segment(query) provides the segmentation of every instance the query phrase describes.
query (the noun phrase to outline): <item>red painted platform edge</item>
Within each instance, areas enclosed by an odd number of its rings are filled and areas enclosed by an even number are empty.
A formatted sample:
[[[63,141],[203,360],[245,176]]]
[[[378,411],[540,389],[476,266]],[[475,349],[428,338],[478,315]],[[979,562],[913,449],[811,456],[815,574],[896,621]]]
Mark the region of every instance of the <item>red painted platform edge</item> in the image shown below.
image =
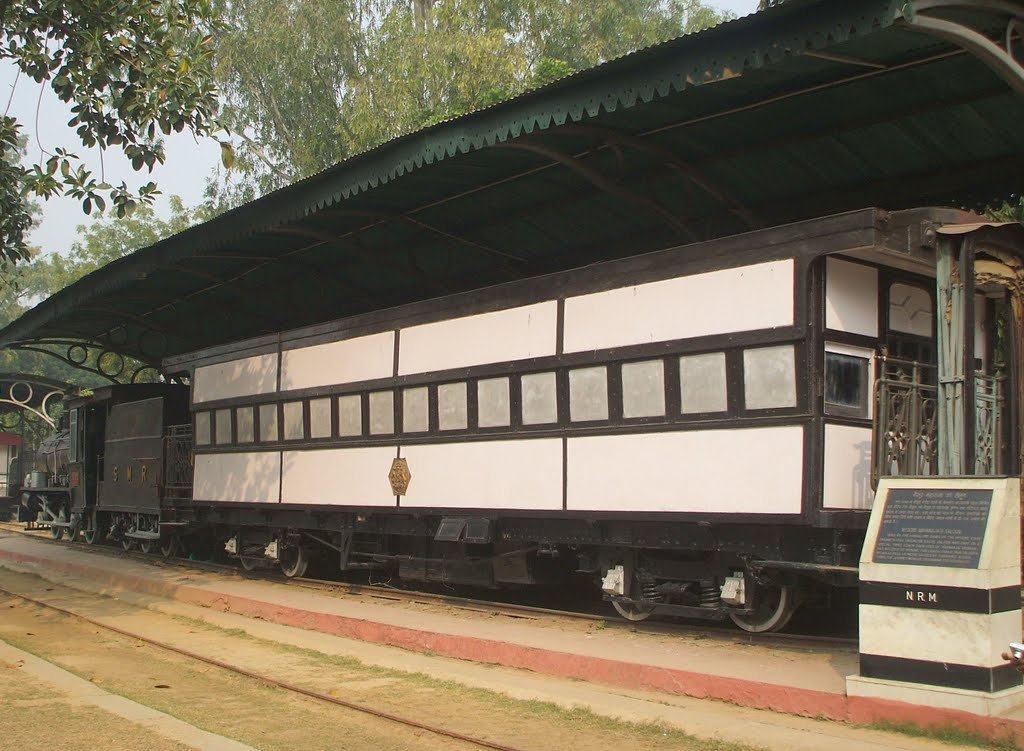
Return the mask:
[[[724,701],[751,708],[771,710],[795,715],[868,724],[878,722],[907,723],[922,727],[957,727],[998,741],[1009,737],[1024,744],[1024,722],[867,697],[856,697],[751,679],[740,679],[569,653],[476,637],[438,633],[283,605],[119,572],[82,563],[60,562],[27,553],[0,549],[0,559],[43,566],[67,574],[83,576],[107,585],[287,625],[437,655],[530,670],[539,673],[603,683],[631,689],[646,690]]]

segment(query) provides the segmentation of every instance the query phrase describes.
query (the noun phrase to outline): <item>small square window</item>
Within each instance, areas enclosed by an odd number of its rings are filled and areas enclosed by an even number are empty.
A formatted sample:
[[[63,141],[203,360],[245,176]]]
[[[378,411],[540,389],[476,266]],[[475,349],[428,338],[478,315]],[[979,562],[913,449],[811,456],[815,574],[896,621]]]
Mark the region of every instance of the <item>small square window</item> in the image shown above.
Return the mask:
[[[478,420],[478,426],[482,428],[510,426],[510,391],[509,380],[506,376],[499,378],[483,379],[477,382]]]
[[[456,383],[442,384],[438,386],[438,418],[440,430],[462,430],[467,428],[468,424],[467,399],[467,384],[463,382]]]
[[[573,422],[603,420],[608,419],[608,403],[607,370],[605,366],[598,366],[573,370],[569,372],[569,400],[570,418]]]
[[[241,407],[236,410],[236,428],[237,434],[236,438],[238,443],[252,443],[254,440],[254,416],[252,407]]]
[[[622,364],[622,382],[623,418],[663,416],[665,412],[665,390],[664,367],[662,360],[643,361]]]
[[[380,435],[391,434],[395,432],[394,406],[394,393],[390,391],[382,391],[369,394],[370,431],[371,435]]]
[[[345,437],[362,435],[362,404],[360,395],[346,395],[338,398],[339,422],[339,436]]]
[[[216,441],[218,444],[227,443],[231,443],[232,436],[231,433],[231,409],[219,409],[216,411],[217,429]]]
[[[522,405],[522,421],[524,425],[544,424],[557,422],[558,418],[557,399],[557,387],[556,374],[552,372],[525,375],[521,377]]]
[[[310,438],[326,438],[331,437],[332,433],[331,398],[319,398],[310,400]]]
[[[195,442],[197,446],[208,445],[211,443],[211,427],[210,412],[205,411],[195,413]]]
[[[680,375],[681,413],[688,414],[725,412],[727,408],[727,386],[725,353],[719,352],[679,357]]]
[[[427,387],[403,389],[403,431],[407,433],[420,432],[427,432],[429,428],[429,400]]]
[[[260,440],[263,442],[275,442],[279,440],[278,409],[276,404],[267,404],[259,406],[260,431]]]
[[[288,402],[283,405],[283,414],[284,436],[284,440],[302,440],[305,436],[304,429],[303,402]]]
[[[795,354],[793,345],[778,346],[744,350],[744,371],[745,405],[747,409],[783,408],[796,406]]]
[[[869,369],[870,362],[868,358],[834,352],[825,351],[825,385],[824,394],[825,412],[829,414],[856,417],[868,417]]]

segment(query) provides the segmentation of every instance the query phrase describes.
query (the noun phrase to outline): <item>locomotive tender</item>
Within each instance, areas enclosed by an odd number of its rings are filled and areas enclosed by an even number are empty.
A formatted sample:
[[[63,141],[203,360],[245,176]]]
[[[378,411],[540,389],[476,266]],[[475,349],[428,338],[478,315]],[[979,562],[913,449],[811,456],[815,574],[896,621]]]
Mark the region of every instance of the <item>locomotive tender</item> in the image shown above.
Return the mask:
[[[287,575],[301,575],[313,556],[343,569],[379,569],[406,579],[504,588],[589,576],[623,615],[637,620],[653,613],[726,618],[753,632],[783,628],[799,603],[834,586],[853,586],[877,474],[937,474],[937,246],[950,236],[970,268],[1023,255],[1020,236],[986,228],[968,226],[978,218],[949,208],[894,212],[866,209],[589,266],[240,342],[164,360],[164,373],[190,380],[190,419],[181,385],[115,386],[70,404],[69,504],[49,509],[56,528],[83,529],[90,542],[108,537],[171,551],[187,537],[212,539],[249,568],[278,562]],[[1016,342],[1006,280],[992,274],[970,282],[960,345],[978,400],[970,410],[979,439],[967,474],[1017,473],[1016,396],[1004,393],[996,355]],[[189,431],[195,472],[188,487]]]

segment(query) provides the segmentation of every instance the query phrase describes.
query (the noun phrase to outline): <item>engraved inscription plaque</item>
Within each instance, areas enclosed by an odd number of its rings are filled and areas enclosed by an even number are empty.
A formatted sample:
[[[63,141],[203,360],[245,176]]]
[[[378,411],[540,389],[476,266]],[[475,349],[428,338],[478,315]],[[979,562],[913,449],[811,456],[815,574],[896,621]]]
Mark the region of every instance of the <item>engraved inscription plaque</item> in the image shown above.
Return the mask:
[[[959,568],[978,568],[992,499],[992,490],[894,488],[889,490],[873,557],[875,563],[902,564]]]

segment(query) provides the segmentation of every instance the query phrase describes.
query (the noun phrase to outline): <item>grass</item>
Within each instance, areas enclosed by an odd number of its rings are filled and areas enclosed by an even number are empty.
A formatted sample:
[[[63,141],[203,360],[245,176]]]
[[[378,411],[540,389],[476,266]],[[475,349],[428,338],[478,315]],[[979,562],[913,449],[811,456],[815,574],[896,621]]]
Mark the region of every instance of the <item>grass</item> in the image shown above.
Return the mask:
[[[857,726],[888,732],[897,733],[908,736],[936,740],[952,745],[969,746],[996,751],[1020,751],[1020,747],[1013,738],[1009,737],[993,740],[978,733],[954,726],[947,725],[923,727],[910,723],[900,723],[885,721],[880,721],[867,725]]]
[[[505,711],[563,724],[567,727],[586,728],[601,732],[631,733],[647,740],[678,744],[707,751],[761,751],[762,747],[698,737],[662,723],[621,720],[599,714],[587,708],[578,706],[566,707],[549,701],[517,699],[494,690],[470,686],[451,680],[442,680],[421,672],[404,671],[367,664],[355,658],[328,654],[311,649],[278,642],[255,636],[241,629],[219,627],[200,620],[182,616],[174,616],[175,619],[195,627],[241,639],[313,661],[318,666],[329,666],[360,673],[368,677],[403,681],[414,687],[444,691],[454,703],[462,699],[474,700]]]

